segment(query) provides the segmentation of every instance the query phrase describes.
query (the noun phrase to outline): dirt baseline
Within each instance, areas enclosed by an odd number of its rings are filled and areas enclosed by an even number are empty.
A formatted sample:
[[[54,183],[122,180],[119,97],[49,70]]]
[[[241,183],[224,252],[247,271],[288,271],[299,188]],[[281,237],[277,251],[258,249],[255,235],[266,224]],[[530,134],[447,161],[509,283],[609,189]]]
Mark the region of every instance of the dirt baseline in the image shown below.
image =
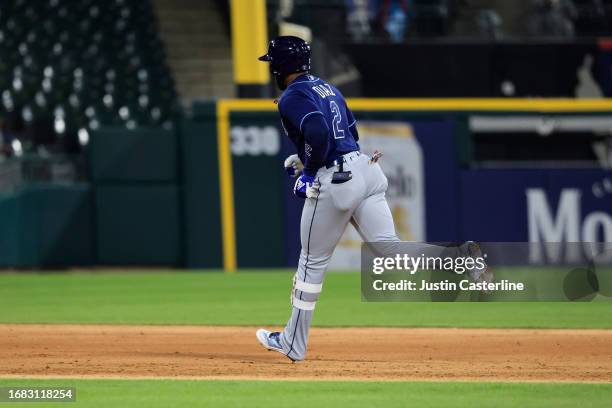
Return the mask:
[[[305,379],[365,380],[470,380],[493,381],[567,381],[612,382],[612,330],[443,329],[369,328],[312,328],[308,360],[294,364],[278,353],[265,351],[257,342],[254,335],[255,328],[243,327],[61,325],[0,325],[0,377],[69,377],[134,378],[149,377],[182,378]]]

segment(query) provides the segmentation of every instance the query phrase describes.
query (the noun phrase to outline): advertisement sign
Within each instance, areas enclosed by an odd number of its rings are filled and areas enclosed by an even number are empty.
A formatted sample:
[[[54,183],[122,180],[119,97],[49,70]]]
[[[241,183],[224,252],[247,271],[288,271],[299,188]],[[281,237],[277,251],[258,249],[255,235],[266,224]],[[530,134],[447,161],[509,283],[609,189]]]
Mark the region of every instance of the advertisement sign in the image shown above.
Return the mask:
[[[603,243],[612,242],[612,172],[604,170],[471,170],[463,172],[461,178],[461,206],[463,210],[460,217],[462,235],[468,239],[483,241],[509,241],[541,243],[531,254],[531,262],[543,263],[575,262],[582,258],[584,251],[578,251],[576,246],[569,245],[554,247],[554,251],[542,244],[553,242],[570,243],[574,242],[597,243],[595,253],[601,262],[609,262],[610,253],[603,250]]]
[[[413,127],[407,122],[365,121],[359,123],[358,129],[360,137],[359,141],[362,152],[370,155],[377,150],[382,152],[383,156],[379,163],[388,180],[387,200],[395,222],[396,232],[400,239],[408,241],[420,241],[425,239],[424,157],[421,147],[414,133]],[[362,240],[353,226],[349,225],[338,245],[330,262],[330,269],[337,270],[359,268],[359,255]]]

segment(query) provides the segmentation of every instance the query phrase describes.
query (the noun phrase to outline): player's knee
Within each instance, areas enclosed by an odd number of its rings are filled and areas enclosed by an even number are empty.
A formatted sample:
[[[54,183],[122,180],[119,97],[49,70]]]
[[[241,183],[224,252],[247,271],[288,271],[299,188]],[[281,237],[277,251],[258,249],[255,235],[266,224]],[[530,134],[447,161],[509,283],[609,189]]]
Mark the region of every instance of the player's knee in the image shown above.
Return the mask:
[[[319,256],[316,254],[310,254],[307,260],[304,264],[304,270],[308,275],[317,279],[324,274],[328,267],[331,256]]]
[[[394,231],[385,231],[385,232],[378,233],[373,241],[374,242],[393,242],[391,243],[401,242],[400,238],[398,237]]]

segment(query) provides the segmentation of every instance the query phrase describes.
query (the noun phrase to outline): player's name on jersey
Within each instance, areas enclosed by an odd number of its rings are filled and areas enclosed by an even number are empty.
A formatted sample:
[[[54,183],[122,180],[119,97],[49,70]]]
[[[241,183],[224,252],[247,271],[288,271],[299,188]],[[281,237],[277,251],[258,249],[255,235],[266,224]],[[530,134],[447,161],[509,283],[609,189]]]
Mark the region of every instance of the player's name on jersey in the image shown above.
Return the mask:
[[[312,87],[312,90],[316,92],[317,94],[323,98],[325,98],[329,96],[336,96],[336,95],[330,85],[326,84],[321,84]]]
[[[525,290],[525,284],[522,282],[514,282],[504,279],[498,282],[475,282],[465,279],[455,282],[447,280],[437,281],[419,280],[421,281],[402,280],[394,282],[386,282],[380,279],[372,281],[372,286],[375,291],[401,291],[420,292],[424,291],[431,292],[454,291],[460,290],[479,291],[521,291]]]

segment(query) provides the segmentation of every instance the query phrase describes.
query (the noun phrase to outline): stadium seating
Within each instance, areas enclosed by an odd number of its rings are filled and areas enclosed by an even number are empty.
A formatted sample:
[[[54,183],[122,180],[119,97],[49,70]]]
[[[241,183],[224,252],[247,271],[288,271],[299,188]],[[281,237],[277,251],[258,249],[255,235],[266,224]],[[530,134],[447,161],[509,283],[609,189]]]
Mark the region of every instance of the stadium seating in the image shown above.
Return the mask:
[[[419,35],[424,36],[437,36],[446,35],[449,29],[450,7],[447,0],[415,0],[414,4],[416,17],[416,28]]]
[[[610,31],[610,27],[607,26],[608,22],[606,20],[606,9],[602,0],[573,0],[576,10],[575,23],[576,31],[579,36],[600,36],[608,35]]]
[[[16,112],[21,114],[25,133],[39,124],[51,124],[50,132],[59,138],[79,135],[82,145],[86,142],[87,131],[106,125],[124,126],[131,129],[140,126],[161,126],[171,129],[173,116],[177,111],[177,98],[172,77],[165,60],[164,47],[159,37],[154,13],[150,1],[111,0],[107,1],[85,0],[70,2],[59,0],[28,1],[24,0],[3,0],[0,10],[0,88],[2,100],[0,114],[4,117]]]

